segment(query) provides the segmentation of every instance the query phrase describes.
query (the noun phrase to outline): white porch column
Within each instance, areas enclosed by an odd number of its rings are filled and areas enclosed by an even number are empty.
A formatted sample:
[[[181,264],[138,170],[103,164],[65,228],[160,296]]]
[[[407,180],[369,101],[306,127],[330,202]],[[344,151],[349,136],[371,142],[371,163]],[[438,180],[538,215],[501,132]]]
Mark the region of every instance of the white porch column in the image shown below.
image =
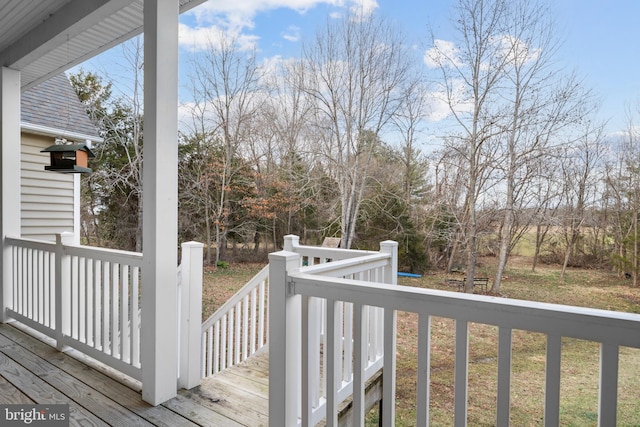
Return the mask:
[[[7,236],[20,237],[20,105],[20,72],[4,67],[0,67],[0,209],[0,235],[3,240]],[[0,259],[1,280],[2,280],[0,296],[0,321],[4,322],[8,320],[5,312],[12,299],[11,276],[11,256],[10,249],[3,244],[3,255]]]
[[[160,1],[154,0],[144,0],[144,123],[143,200],[143,255],[141,361],[142,365],[142,398],[153,405],[157,405],[176,396],[178,352],[177,345],[177,315],[176,292],[177,268],[177,147],[178,35],[179,0]]]

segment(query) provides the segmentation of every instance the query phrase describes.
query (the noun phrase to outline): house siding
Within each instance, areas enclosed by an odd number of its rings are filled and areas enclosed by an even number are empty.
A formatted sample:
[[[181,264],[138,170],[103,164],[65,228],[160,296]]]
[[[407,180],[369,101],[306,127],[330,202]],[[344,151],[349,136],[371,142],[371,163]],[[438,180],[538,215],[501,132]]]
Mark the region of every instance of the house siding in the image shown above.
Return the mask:
[[[73,232],[76,227],[74,212],[74,200],[75,196],[74,175],[45,171],[44,166],[49,163],[49,155],[39,151],[54,143],[53,138],[23,132],[21,148],[21,231],[22,237],[43,240],[55,240],[56,233]]]

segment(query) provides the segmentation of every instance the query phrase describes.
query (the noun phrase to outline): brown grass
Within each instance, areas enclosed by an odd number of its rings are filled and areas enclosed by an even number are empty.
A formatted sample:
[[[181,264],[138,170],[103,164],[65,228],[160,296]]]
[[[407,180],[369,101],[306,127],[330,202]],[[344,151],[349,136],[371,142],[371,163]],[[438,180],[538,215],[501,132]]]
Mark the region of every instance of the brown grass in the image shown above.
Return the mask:
[[[202,320],[206,320],[218,308],[231,297],[247,282],[265,266],[262,264],[256,264],[234,263],[227,268],[205,267],[203,285]]]

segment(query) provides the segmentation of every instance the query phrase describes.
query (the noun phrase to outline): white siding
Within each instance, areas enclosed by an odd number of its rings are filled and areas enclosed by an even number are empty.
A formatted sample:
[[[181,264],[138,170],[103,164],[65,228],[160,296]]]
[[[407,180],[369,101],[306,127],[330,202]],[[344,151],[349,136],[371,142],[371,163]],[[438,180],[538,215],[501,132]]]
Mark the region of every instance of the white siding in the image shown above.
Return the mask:
[[[49,163],[49,154],[40,152],[41,150],[54,143],[54,138],[22,133],[21,152],[21,231],[22,237],[44,240],[55,240],[55,234],[63,232],[74,232],[74,175],[57,173],[44,170],[44,166]]]

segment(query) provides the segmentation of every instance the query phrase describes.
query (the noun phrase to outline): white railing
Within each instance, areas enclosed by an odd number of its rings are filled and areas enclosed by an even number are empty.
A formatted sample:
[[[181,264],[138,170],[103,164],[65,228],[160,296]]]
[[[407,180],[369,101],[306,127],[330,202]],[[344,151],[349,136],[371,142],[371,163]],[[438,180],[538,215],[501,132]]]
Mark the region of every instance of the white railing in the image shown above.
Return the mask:
[[[364,426],[364,370],[368,363],[366,343],[368,334],[364,307],[379,307],[384,309],[384,349],[395,348],[396,311],[418,313],[418,344],[416,412],[418,426],[429,426],[430,361],[431,349],[430,341],[432,316],[455,319],[454,426],[467,426],[468,382],[469,322],[498,326],[498,368],[495,425],[509,425],[512,354],[512,331],[519,330],[538,332],[546,335],[547,340],[544,426],[559,425],[560,409],[560,370],[562,337],[574,338],[601,343],[598,421],[599,426],[616,426],[619,347],[640,348],[640,315],[441,291],[398,286],[322,276],[299,267],[299,254],[283,251],[270,256],[271,280],[271,311],[280,315],[271,317],[271,359],[282,361],[270,366],[270,425],[288,426],[315,425],[312,403],[313,385],[306,374],[309,354],[304,351],[311,338],[305,331],[310,320],[306,320],[308,300],[315,298],[326,300],[329,308],[326,353],[328,357],[325,368],[327,379],[326,426],[336,426],[340,384],[341,360],[340,334],[336,327],[339,323],[340,311],[338,303],[353,304],[354,371],[353,376],[353,426]],[[395,421],[395,351],[385,351],[383,378],[382,425],[393,426]],[[303,333],[293,324],[302,315]],[[284,349],[275,355],[275,349]]]
[[[201,353],[201,376],[205,377],[215,374],[227,368],[243,361],[266,345],[268,328],[267,319],[268,266],[266,266],[202,324]]]
[[[68,244],[72,235],[58,235],[56,243],[21,239],[6,238],[5,242],[11,248],[13,263],[12,285],[13,305],[6,310],[9,316],[56,340],[58,349],[66,347],[74,348],[136,379],[140,379],[140,278],[143,254]]]
[[[298,295],[290,295],[290,286],[270,288],[270,319],[271,331],[269,380],[270,384],[269,406],[270,414],[281,413],[270,419],[270,425],[282,425],[285,419],[292,420],[294,426],[298,419],[307,420],[302,425],[314,425],[331,413],[338,414],[338,406],[352,395],[357,380],[364,383],[383,366],[384,340],[383,329],[385,314],[381,308],[357,306],[346,300],[332,300],[308,295],[303,298]],[[286,271],[297,271],[313,277],[322,277],[328,280],[356,280],[362,283],[385,283],[393,287],[397,279],[397,242],[381,242],[380,252],[362,251],[353,251],[350,258],[349,251],[323,248],[320,254],[334,254],[329,256],[307,253],[303,256],[332,260],[328,262],[307,266],[302,255],[308,247],[295,253],[287,251],[270,256],[270,283],[287,283]],[[290,406],[284,405],[285,391],[296,401]],[[356,326],[364,331],[358,338],[354,333]],[[285,409],[290,411],[290,418],[282,418]]]
[[[73,240],[71,233],[64,233],[57,236],[56,242],[39,241],[20,238],[5,238],[5,244],[11,255],[10,303],[6,308],[6,315],[55,340],[58,349],[73,348],[133,378],[140,380],[142,371],[140,352],[141,320],[141,280],[143,255],[139,253],[70,244]],[[178,279],[177,296],[180,326],[177,346],[180,350],[178,385],[194,387],[200,381],[200,337],[202,270],[202,243],[189,242],[182,245],[182,280]],[[197,328],[194,335],[193,324]]]
[[[269,270],[268,265],[238,291],[235,295],[218,309],[202,324],[201,355],[202,366],[201,373],[204,378],[242,362],[266,345],[268,341],[268,294]],[[284,242],[285,249],[300,254],[300,266],[311,266],[366,256],[378,256],[379,252],[350,250],[300,245],[298,236],[287,235]],[[313,325],[317,330],[318,339],[324,336],[324,303],[318,302],[322,305],[315,308],[313,301],[311,307],[319,318]],[[372,341],[372,351],[379,353],[375,359],[380,359],[381,347],[378,341]],[[371,314],[372,331],[381,329],[374,326],[373,322],[381,322],[378,314]],[[341,264],[332,264],[331,270],[336,270]],[[372,337],[382,337],[373,333]],[[360,276],[365,279],[364,271]],[[350,318],[349,312],[346,318]]]

